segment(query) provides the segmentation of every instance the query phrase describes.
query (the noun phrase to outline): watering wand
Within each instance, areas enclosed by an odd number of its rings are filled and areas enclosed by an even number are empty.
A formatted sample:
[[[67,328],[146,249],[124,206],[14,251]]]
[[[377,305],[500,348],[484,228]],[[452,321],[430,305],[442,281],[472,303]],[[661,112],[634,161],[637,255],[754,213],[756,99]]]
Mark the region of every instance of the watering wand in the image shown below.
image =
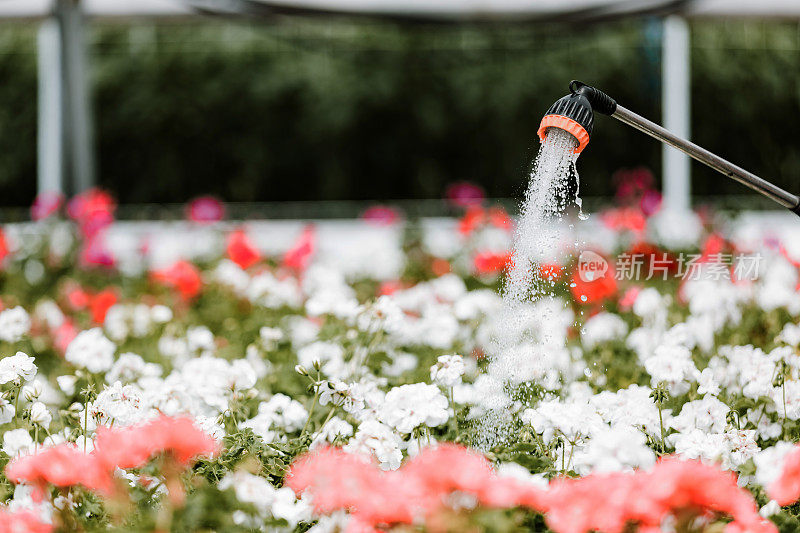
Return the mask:
[[[696,160],[745,185],[787,208],[800,216],[800,197],[790,193],[695,144],[679,137],[664,128],[617,104],[615,100],[603,92],[574,79],[569,85],[570,93],[555,102],[543,117],[538,133],[541,140],[546,137],[548,128],[558,128],[567,131],[577,139],[578,145],[574,152],[580,153],[588,143],[593,130],[594,111],[610,116],[650,136],[683,152]]]

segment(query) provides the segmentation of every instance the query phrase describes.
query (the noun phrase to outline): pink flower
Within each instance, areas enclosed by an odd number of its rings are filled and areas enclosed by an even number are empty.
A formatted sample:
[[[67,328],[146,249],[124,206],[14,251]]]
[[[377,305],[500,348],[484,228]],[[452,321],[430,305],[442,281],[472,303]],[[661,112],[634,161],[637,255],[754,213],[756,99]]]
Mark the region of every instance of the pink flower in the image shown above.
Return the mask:
[[[65,353],[68,346],[77,335],[78,331],[71,319],[67,318],[55,330],[53,333],[54,340],[53,341],[55,347],[63,354]]]
[[[73,197],[67,205],[67,213],[77,223],[82,234],[87,239],[95,236],[101,231],[111,225],[114,220],[114,213],[116,209],[116,203],[109,193],[99,189],[93,188]]]
[[[112,492],[113,485],[110,471],[101,464],[94,455],[84,453],[71,443],[66,443],[40,449],[37,453],[30,455],[24,455],[10,462],[6,467],[5,473],[10,480],[16,483],[26,483],[37,486],[42,491],[48,484],[58,487],[68,487],[76,485],[81,485],[88,489],[107,495]]]
[[[125,469],[142,467],[155,455],[168,453],[182,466],[187,466],[196,457],[213,455],[219,450],[216,441],[194,425],[190,418],[174,418],[165,416],[160,417],[142,424],[116,429],[98,428],[95,443],[95,452],[100,462],[112,470],[116,467]]]
[[[492,507],[509,507],[525,505],[540,509],[541,493],[537,490],[523,487],[513,480],[498,478],[484,457],[459,445],[445,444],[432,448],[428,448],[395,472],[384,472],[361,456],[346,453],[340,449],[328,448],[302,456],[292,464],[285,483],[299,494],[310,493],[316,512],[324,514],[347,509],[361,527],[414,523],[441,510],[448,494],[456,492],[474,495],[479,503]]]
[[[223,219],[225,215],[225,205],[219,200],[212,196],[203,196],[194,199],[187,204],[186,211],[186,217],[192,221],[201,224],[207,224],[219,221]]]
[[[643,214],[647,217],[652,216],[660,210],[662,203],[662,195],[659,191],[652,189],[644,192],[639,202],[639,206]]]
[[[742,531],[771,533],[777,531],[774,525],[760,517],[754,500],[748,492],[738,486],[734,475],[698,461],[687,461],[671,456],[663,458],[652,470],[629,473],[595,474],[577,479],[564,479],[553,482],[547,495],[546,519],[549,526],[560,533],[582,533],[593,530],[609,533],[622,533],[631,523],[647,528],[658,527],[667,516],[689,513],[698,516],[711,513],[732,518],[731,526]]]
[[[467,207],[481,204],[485,199],[485,193],[482,187],[476,184],[468,182],[458,182],[447,187],[445,195],[449,202],[456,206],[463,207]]]
[[[786,455],[784,459],[781,475],[768,487],[769,496],[776,501],[782,506],[790,505],[800,498],[800,446],[796,446],[793,450]]]
[[[635,302],[638,295],[642,288],[641,286],[632,286],[626,290],[619,302],[620,309],[625,310],[630,310]]]
[[[286,252],[283,259],[283,265],[286,267],[296,271],[304,271],[307,267],[314,253],[316,236],[314,226],[308,225],[303,230],[301,234],[291,249]]]
[[[258,250],[244,231],[240,229],[229,234],[227,243],[226,252],[229,258],[241,268],[246,269],[258,262],[262,258]]]
[[[47,191],[37,195],[31,207],[31,218],[35,221],[39,221],[47,218],[58,211],[64,199],[60,193]]]
[[[0,509],[0,533],[50,533],[56,529],[53,525],[41,522],[37,516],[32,512],[28,510],[10,511],[6,509]]]
[[[373,225],[380,226],[385,226],[397,223],[401,218],[401,214],[397,209],[390,206],[378,205],[367,208],[361,215],[361,219]]]
[[[154,271],[150,274],[153,280],[166,286],[175,289],[183,300],[190,300],[199,294],[202,288],[202,281],[199,270],[196,266],[189,262],[184,260],[179,260],[167,268]]]
[[[84,266],[112,267],[115,263],[115,258],[112,251],[106,246],[103,234],[98,232],[86,238],[80,250],[80,263]]]

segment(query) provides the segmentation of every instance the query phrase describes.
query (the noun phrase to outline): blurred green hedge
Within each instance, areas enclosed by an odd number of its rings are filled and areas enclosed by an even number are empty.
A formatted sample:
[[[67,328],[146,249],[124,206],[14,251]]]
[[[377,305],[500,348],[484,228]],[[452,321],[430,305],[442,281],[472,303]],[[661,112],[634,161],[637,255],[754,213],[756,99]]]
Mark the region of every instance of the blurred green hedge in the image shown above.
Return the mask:
[[[94,25],[91,48],[99,180],[124,202],[173,202],[210,192],[230,201],[433,198],[441,196],[448,183],[464,179],[481,183],[492,197],[520,196],[537,144],[534,136],[544,110],[566,91],[568,80],[576,78],[601,87],[629,108],[656,120],[660,119],[660,26],[657,20],[639,20],[594,27],[552,25],[516,28],[431,26],[295,19],[278,25],[241,24],[210,19],[205,23],[174,24]],[[790,189],[800,191],[800,25],[793,23],[698,22],[693,24],[693,139],[710,149]],[[36,104],[35,26],[6,26],[0,33],[0,205],[27,205],[34,195]],[[610,175],[618,168],[647,165],[659,176],[661,148],[657,143],[606,117],[598,117],[592,142],[579,161],[583,195],[611,195]],[[703,195],[745,192],[741,186],[694,165],[694,192]]]

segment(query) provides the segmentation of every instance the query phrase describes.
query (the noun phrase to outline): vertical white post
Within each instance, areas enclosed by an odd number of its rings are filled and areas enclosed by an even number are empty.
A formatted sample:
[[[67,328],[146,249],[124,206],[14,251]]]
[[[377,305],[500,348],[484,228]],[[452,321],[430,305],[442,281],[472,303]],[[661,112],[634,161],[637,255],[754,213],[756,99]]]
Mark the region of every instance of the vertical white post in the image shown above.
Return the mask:
[[[679,16],[669,16],[663,22],[662,63],[662,108],[664,127],[679,136],[690,139],[690,80],[690,35],[688,25],[685,19]],[[689,210],[691,205],[690,158],[674,148],[664,145],[663,150],[663,191],[665,208],[678,211]]]
[[[89,91],[89,79],[85,22],[80,0],[59,0],[58,6],[62,30],[63,64],[63,71],[66,90],[67,122],[70,132],[69,142],[70,154],[69,158],[72,194],[79,192],[94,186],[94,165],[92,115]]]
[[[50,18],[44,21],[39,28],[37,40],[38,74],[38,114],[37,137],[37,193],[48,192],[64,193],[63,182],[64,156],[62,92],[60,29],[57,20]]]

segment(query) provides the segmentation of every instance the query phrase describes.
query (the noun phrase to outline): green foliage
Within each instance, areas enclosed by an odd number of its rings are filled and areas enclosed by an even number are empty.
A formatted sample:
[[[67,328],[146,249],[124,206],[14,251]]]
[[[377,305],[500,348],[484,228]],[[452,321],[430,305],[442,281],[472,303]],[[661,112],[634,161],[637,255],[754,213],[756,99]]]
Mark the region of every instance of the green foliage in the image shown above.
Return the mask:
[[[604,88],[624,105],[655,120],[660,120],[660,27],[656,18],[588,27],[558,25],[453,27],[328,20],[291,20],[275,26],[207,20],[201,23],[94,24],[91,49],[96,134],[100,184],[116,192],[122,202],[176,202],[210,191],[230,201],[439,198],[447,183],[459,180],[477,181],[494,197],[519,197],[532,156],[540,116],[575,77]],[[789,189],[800,172],[800,150],[787,140],[800,137],[800,40],[796,22],[698,22],[692,23],[692,139]],[[0,31],[0,196],[6,205],[27,205],[34,195],[36,107],[35,25],[16,25]],[[588,196],[612,194],[611,175],[617,168],[647,165],[659,172],[661,145],[603,117],[597,117],[597,132],[581,161],[582,192]],[[746,193],[741,187],[695,164],[694,191],[699,194]]]

